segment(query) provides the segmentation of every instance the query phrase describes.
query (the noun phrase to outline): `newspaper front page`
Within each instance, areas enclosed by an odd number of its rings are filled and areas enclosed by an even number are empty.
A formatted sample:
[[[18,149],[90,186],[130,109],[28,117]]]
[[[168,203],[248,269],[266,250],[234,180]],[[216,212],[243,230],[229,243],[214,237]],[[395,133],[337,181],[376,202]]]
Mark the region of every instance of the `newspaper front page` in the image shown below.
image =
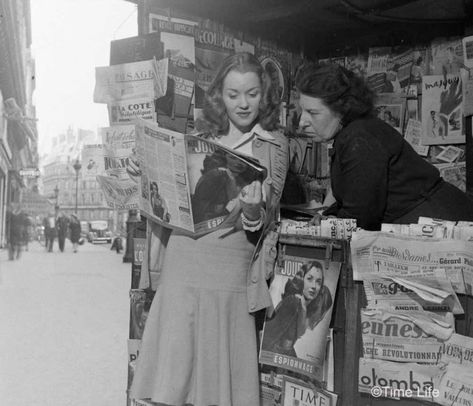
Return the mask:
[[[441,354],[440,361],[446,363],[453,363],[460,364],[473,369],[473,338],[466,336],[454,333],[450,338],[443,343]]]
[[[463,310],[449,280],[446,278],[444,270],[440,269],[436,269],[432,272],[428,271],[416,276],[406,276],[401,278],[392,276],[374,275],[365,275],[364,280],[364,288],[369,308],[382,308],[397,311],[420,311],[451,312],[455,314],[463,314]]]
[[[381,311],[367,311],[365,310],[361,312],[361,327],[364,357],[369,358],[400,362],[415,362],[433,364],[438,363],[443,345],[442,341],[434,336],[427,333],[420,327],[412,321],[401,318],[396,315]]]
[[[439,404],[447,406],[464,406],[473,405],[473,370],[470,365],[461,365],[452,363],[447,365],[443,371],[437,378],[435,384],[439,391],[439,396],[434,400]]]
[[[266,176],[266,169],[251,158],[238,155],[217,143],[196,136],[186,135],[159,127],[158,125],[140,120],[137,125],[137,142],[136,149],[142,173],[141,178],[140,209],[152,220],[172,228],[176,227],[195,235],[201,235],[223,227],[232,227],[240,213],[239,194],[242,188],[256,180],[263,182]]]
[[[410,363],[391,362],[384,360],[365,358],[360,358],[359,363],[359,392],[371,394],[372,397],[379,398],[381,397],[398,399],[403,398],[411,398],[431,402],[437,402],[439,397],[439,391],[437,385],[435,384],[436,378],[441,372],[441,367],[437,365]]]
[[[264,326],[259,361],[264,364],[278,367],[299,373],[321,381],[325,380],[326,370],[326,351],[329,338],[329,327],[341,263],[337,262],[325,262],[311,258],[284,254],[274,273],[274,277],[270,287],[270,292],[275,309],[272,314],[267,314]]]
[[[413,275],[440,268],[444,269],[447,277],[456,293],[472,295],[473,275],[473,243],[469,241],[458,240],[430,239],[379,232],[358,231],[352,234],[351,253],[353,264],[354,280],[364,280],[366,275],[387,275],[401,277],[408,275]]]

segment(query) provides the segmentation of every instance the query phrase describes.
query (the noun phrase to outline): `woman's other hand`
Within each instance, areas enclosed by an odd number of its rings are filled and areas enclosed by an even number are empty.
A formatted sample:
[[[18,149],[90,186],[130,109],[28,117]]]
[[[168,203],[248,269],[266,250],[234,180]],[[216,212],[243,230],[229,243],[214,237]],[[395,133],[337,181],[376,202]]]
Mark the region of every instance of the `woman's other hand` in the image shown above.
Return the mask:
[[[253,181],[252,183],[243,187],[240,192],[239,197],[243,213],[246,218],[251,221],[255,221],[261,219],[261,210],[263,201],[262,190],[262,185],[260,181]]]

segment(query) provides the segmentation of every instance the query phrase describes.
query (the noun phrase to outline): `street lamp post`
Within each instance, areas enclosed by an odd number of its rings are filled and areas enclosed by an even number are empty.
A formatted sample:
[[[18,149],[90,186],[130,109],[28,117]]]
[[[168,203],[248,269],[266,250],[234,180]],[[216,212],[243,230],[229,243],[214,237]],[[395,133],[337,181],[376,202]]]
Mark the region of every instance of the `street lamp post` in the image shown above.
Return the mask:
[[[58,203],[59,189],[57,184],[55,188],[54,189],[55,204],[57,208],[58,207]]]
[[[78,212],[78,182],[79,172],[82,166],[81,165],[78,159],[77,158],[73,166],[73,167],[76,173],[76,187],[75,206],[75,214],[79,213]]]

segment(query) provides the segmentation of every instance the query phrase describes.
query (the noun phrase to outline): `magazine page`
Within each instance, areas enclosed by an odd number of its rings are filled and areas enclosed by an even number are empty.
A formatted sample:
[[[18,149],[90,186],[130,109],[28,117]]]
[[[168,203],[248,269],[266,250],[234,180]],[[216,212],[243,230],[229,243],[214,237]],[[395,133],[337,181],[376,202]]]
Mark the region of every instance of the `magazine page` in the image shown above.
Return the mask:
[[[424,156],[424,157],[428,155],[429,146],[425,145],[422,145],[421,141],[422,131],[422,124],[420,121],[413,119],[408,119],[407,126],[405,132],[405,138],[406,140],[420,156]]]
[[[472,294],[473,270],[473,242],[458,240],[449,240],[407,236],[380,232],[371,232],[362,230],[352,234],[351,251],[354,276],[354,280],[364,280],[365,275],[372,274],[398,276],[403,276],[440,268],[444,269],[456,293]]]
[[[187,175],[187,170],[184,135],[161,127],[156,124],[139,119],[136,123],[136,150],[140,164],[141,176],[139,199],[140,210],[151,219],[165,225],[178,227],[190,232],[194,232]]]
[[[105,175],[105,168],[103,148],[103,144],[87,144],[83,145],[81,154],[82,176],[83,180],[91,179],[95,180],[97,175]]]
[[[458,38],[450,40],[441,38],[433,40],[430,47],[431,51],[431,71],[433,75],[455,74],[460,72],[460,69],[464,67],[463,49],[462,44],[462,39]]]
[[[281,101],[287,101],[289,96],[289,82],[291,74],[292,60],[292,54],[271,41],[259,40],[255,49],[255,53],[262,66],[269,76],[274,86],[277,90]]]
[[[284,377],[282,381],[282,401],[281,406],[336,406],[338,397],[337,394],[329,392],[325,390],[316,388],[315,386],[300,380],[288,377]]]
[[[329,327],[341,263],[335,262],[325,262],[311,258],[284,254],[274,272],[274,277],[270,287],[270,292],[274,308],[272,314],[268,313],[264,324],[260,355],[260,362],[266,364],[297,372],[320,381],[323,380],[325,358],[329,332]]]
[[[462,116],[462,82],[460,74],[449,74],[445,76],[441,75],[425,75],[422,79],[422,145],[451,144],[465,143],[465,136],[463,131]]]
[[[393,93],[399,93],[405,89],[409,83],[410,80],[411,68],[413,64],[413,49],[410,47],[401,45],[392,47],[389,58],[387,69],[387,78],[391,83],[391,88]]]
[[[127,391],[128,395],[132,384],[136,367],[136,361],[138,357],[141,345],[141,339],[129,339],[127,344],[128,350],[128,368]],[[131,399],[127,395],[127,405],[131,405]]]
[[[388,64],[391,51],[391,47],[371,47],[369,49],[368,64],[367,69],[368,75],[379,73],[383,73],[387,71]]]
[[[141,340],[151,305],[154,295],[150,290],[136,289],[130,289],[130,331],[129,338]]]
[[[159,87],[157,83],[160,78],[156,77],[156,60],[149,60],[95,68],[96,81],[95,85],[93,102],[98,103],[112,103],[118,101],[141,98],[151,100],[161,96],[158,91]]]
[[[392,92],[391,82],[387,78],[387,70],[391,51],[391,47],[371,47],[369,51],[367,69],[367,75],[366,79],[371,89],[377,93]]]
[[[204,105],[204,96],[218,69],[224,59],[234,52],[234,36],[221,30],[221,25],[207,21],[199,27],[195,29],[195,38],[196,46],[195,50],[196,72],[195,95],[195,109],[201,110]],[[198,118],[195,114],[194,119]]]
[[[261,406],[329,406],[336,406],[338,397],[332,390],[326,388],[322,389],[311,382],[282,374],[277,374],[273,372],[270,374],[264,373],[260,374],[261,402]]]
[[[461,162],[458,162],[450,164],[440,164],[434,165],[439,169],[440,175],[444,180],[452,184],[464,192],[466,191],[466,162],[465,161]]]
[[[151,219],[169,227],[177,227],[196,236],[200,236],[223,227],[232,227],[239,214],[239,194],[242,188],[256,180],[263,181],[266,177],[266,169],[258,164],[254,159],[240,155],[212,141],[192,135],[186,135],[162,128],[155,124],[142,121],[137,125],[137,152],[140,157],[142,171],[141,184],[140,207]]]
[[[134,165],[131,159],[135,145],[135,130],[133,125],[125,125],[121,126],[116,126],[99,128],[99,135],[102,140],[102,163],[96,167],[102,167],[95,177],[101,187],[106,201],[109,207],[120,209],[134,209],[138,208],[138,180],[139,175],[134,169]],[[86,168],[96,166],[91,162]]]
[[[96,179],[101,188],[108,206],[112,208],[121,209],[138,209],[138,184],[134,181],[130,179],[120,179],[110,176],[97,175]]]
[[[150,14],[150,32],[159,31],[161,41],[164,45],[164,50],[165,56],[169,58],[168,85],[166,94],[157,100],[157,111],[158,121],[162,127],[181,132],[186,132],[190,121],[193,121],[193,108],[195,73],[195,29],[198,23],[190,20],[171,17],[168,15],[154,14]]]
[[[99,128],[99,136],[101,136],[103,147],[103,152],[105,168],[105,173],[109,176],[119,179],[131,179],[137,182],[136,177],[130,177],[128,168],[130,164],[129,159],[135,148],[135,125],[121,125],[119,126],[115,126]]]
[[[151,33],[137,36],[118,39],[110,41],[110,65],[114,65],[154,59],[161,59],[164,57],[163,44],[162,44],[158,33]]]
[[[201,235],[225,226],[230,227],[234,225],[235,216],[239,214],[240,207],[239,202],[239,195],[242,188],[256,180],[263,182],[266,177],[267,170],[258,164],[253,158],[240,155],[214,142],[196,136],[186,135],[185,140],[187,159],[187,168],[195,234]]]
[[[154,122],[156,122],[155,104],[153,99],[132,99],[125,101],[117,101],[113,102],[108,105],[109,121],[110,125],[130,124],[135,118],[140,118]]]
[[[357,75],[362,77],[366,77],[367,75],[368,61],[368,56],[364,54],[354,54],[356,55],[351,55],[347,57],[346,63],[346,67],[347,69],[352,71]]]

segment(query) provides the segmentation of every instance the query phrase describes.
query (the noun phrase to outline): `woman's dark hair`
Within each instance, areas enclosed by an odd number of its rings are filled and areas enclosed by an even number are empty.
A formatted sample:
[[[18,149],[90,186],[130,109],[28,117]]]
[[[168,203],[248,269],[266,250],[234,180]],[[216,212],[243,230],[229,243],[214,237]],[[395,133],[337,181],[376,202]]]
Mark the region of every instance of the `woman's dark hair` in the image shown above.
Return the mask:
[[[308,320],[308,326],[312,329],[321,321],[325,314],[330,308],[333,302],[331,294],[329,290],[324,283],[324,273],[322,265],[319,261],[309,261],[311,262],[304,263],[294,277],[286,283],[284,292],[282,296],[283,298],[289,295],[302,294],[304,287],[304,278],[308,271],[314,268],[319,269],[322,274],[322,281],[321,288],[317,295],[307,306],[306,316]]]
[[[320,64],[309,63],[301,67],[296,77],[296,87],[303,94],[312,97],[320,98],[331,110],[340,114],[342,118],[342,124],[345,125],[358,118],[373,114],[375,93],[369,87],[362,77],[358,76],[351,71],[337,64],[318,65]]]
[[[155,191],[158,192],[159,192],[159,189],[157,183],[153,181],[153,182],[150,183],[151,189],[155,188]]]
[[[261,82],[262,90],[262,95],[259,108],[258,123],[266,130],[273,130],[277,128],[279,117],[279,106],[280,102],[277,91],[272,82],[267,72],[263,68],[257,58],[250,53],[240,52],[228,56],[222,63],[214,79],[206,93],[202,117],[197,120],[195,126],[198,131],[209,132],[214,136],[220,136],[228,132],[229,126],[229,120],[223,100],[222,93],[223,83],[228,74],[232,71],[236,71],[242,73],[252,72],[256,73]]]

